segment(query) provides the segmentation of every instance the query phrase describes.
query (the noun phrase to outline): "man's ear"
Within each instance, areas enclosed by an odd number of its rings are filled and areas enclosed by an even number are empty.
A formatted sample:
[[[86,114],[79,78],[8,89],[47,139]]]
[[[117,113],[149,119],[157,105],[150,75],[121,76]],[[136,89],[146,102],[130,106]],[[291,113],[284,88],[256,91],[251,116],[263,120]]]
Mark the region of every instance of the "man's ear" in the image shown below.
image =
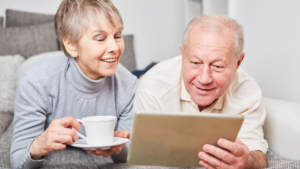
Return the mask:
[[[70,55],[75,58],[79,55],[78,50],[76,44],[70,39],[72,38],[66,37],[63,38],[63,43],[65,48]]]
[[[237,70],[239,68],[245,56],[245,53],[242,53],[237,63]]]
[[[183,59],[184,53],[183,48],[181,43],[180,48],[182,57]]]

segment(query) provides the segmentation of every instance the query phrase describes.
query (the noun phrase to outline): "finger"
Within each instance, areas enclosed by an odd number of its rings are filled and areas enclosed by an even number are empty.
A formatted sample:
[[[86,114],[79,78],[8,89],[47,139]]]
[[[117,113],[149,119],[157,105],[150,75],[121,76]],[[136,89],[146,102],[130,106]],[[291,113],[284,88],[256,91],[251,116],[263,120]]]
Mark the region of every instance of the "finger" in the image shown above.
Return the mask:
[[[213,146],[208,144],[207,144],[203,146],[203,151],[210,154],[223,161],[229,164],[231,164],[235,162],[236,161],[236,157],[229,152],[218,147]],[[200,159],[201,158],[200,156],[200,152],[199,155]],[[206,159],[205,161],[207,161]]]
[[[124,131],[123,136],[123,138],[127,138],[130,139],[131,133],[128,131]]]
[[[88,150],[82,149],[88,152],[86,153],[97,155],[98,157],[98,153],[95,152],[97,151],[92,150]]]
[[[51,151],[58,150],[64,150],[66,148],[66,144],[56,143],[51,143],[47,145],[46,144],[46,148]]]
[[[61,126],[66,127],[64,126],[68,127],[70,126],[74,128],[78,131],[80,131],[80,124],[75,118],[71,117],[66,117],[59,119],[58,122]]]
[[[95,153],[95,155],[102,155],[103,157],[107,157],[112,154],[114,153],[110,150],[97,150],[93,153]]]
[[[59,143],[71,145],[73,142],[72,137],[68,135],[60,135],[56,138],[55,142],[58,142]]]
[[[238,139],[236,139],[236,143],[237,143],[241,145],[246,145]]]
[[[199,162],[199,164],[207,169],[216,169],[210,165],[209,164],[202,160]]]
[[[228,165],[224,162],[218,159],[217,158],[210,155],[209,154],[202,151],[202,152],[199,153],[199,157],[202,161],[203,160],[211,166],[215,167],[216,168],[226,168],[227,166]]]
[[[97,150],[86,150],[88,153],[93,154],[98,156],[101,155],[104,157],[108,157],[110,155],[114,153],[110,150],[103,150],[99,149]]]
[[[245,152],[245,148],[246,148],[244,144],[243,145],[238,143],[229,141],[229,140],[224,139],[220,139],[219,138],[218,143],[219,146],[228,150],[234,155],[238,157],[242,156]]]
[[[131,139],[130,138],[130,132],[129,131],[125,131],[119,130],[114,132],[114,137],[118,137]]]
[[[117,146],[111,147],[111,151],[115,154],[120,154],[123,147],[123,145],[119,145],[121,146]]]
[[[72,142],[76,142],[78,140],[78,136],[76,132],[72,129],[67,128],[63,128],[59,130],[58,133],[60,135],[68,135],[72,137]]]

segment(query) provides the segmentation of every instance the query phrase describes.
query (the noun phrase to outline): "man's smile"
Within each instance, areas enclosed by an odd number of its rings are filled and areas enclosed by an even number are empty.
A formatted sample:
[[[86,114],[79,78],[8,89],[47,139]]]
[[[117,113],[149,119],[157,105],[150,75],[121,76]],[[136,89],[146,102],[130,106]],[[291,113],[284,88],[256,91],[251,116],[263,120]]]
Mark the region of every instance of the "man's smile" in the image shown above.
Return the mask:
[[[216,88],[201,88],[194,85],[197,90],[200,94],[207,94],[215,89]]]

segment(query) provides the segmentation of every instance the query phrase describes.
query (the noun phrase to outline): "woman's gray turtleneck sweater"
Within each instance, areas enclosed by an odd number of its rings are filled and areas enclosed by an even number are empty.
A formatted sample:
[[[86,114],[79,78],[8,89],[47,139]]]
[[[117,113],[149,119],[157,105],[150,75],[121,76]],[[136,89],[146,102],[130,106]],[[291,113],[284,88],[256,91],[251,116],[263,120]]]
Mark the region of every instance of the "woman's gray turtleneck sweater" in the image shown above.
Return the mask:
[[[42,134],[47,128],[53,120],[71,116],[77,119],[87,116],[108,115],[117,117],[116,130],[127,130],[131,131],[132,119],[133,115],[132,106],[134,95],[138,82],[137,78],[119,63],[116,73],[114,75],[96,80],[91,80],[82,72],[75,59],[71,57],[61,56],[44,59],[35,64],[23,73],[20,78],[18,83],[15,100],[14,116],[14,127],[11,151],[11,162],[12,168],[39,168],[43,166],[45,159],[37,160],[32,160],[29,153],[29,148],[34,138]],[[80,133],[86,135],[82,124]],[[121,153],[124,157],[116,157],[126,159],[126,153]]]

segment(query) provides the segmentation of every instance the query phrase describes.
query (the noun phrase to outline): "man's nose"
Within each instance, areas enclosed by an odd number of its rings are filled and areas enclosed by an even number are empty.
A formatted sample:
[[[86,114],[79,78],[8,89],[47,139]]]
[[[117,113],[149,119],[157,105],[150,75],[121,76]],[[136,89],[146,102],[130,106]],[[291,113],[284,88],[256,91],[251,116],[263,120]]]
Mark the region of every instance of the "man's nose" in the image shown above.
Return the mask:
[[[115,39],[113,38],[109,39],[109,40],[107,49],[109,53],[117,53],[119,49],[119,48]]]
[[[201,69],[200,67],[199,73],[197,78],[200,83],[205,85],[208,84],[212,83],[212,69],[211,71],[210,66],[206,65],[204,65]]]

